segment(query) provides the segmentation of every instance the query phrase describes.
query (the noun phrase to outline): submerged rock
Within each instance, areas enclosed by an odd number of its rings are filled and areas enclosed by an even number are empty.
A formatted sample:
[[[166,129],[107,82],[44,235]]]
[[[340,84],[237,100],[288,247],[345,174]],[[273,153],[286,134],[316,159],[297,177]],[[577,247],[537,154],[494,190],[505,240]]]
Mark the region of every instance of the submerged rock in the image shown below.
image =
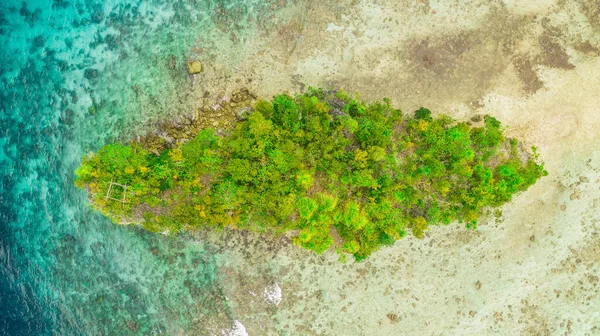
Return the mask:
[[[89,80],[93,80],[99,77],[99,71],[93,68],[89,68],[84,71],[84,77]]]
[[[177,61],[175,56],[174,55],[170,55],[169,57],[168,66],[170,69],[175,69],[176,67]]]

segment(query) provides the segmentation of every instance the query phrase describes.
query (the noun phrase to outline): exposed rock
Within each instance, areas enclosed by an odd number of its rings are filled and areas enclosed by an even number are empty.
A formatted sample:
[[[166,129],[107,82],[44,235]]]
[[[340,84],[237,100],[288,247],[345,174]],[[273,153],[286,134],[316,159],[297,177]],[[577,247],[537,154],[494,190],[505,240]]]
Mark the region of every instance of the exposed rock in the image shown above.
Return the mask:
[[[162,135],[161,137],[163,138],[166,144],[172,146],[176,144],[176,140],[172,137],[167,135]]]
[[[180,129],[184,126],[187,125],[185,118],[179,115],[177,115],[172,118],[172,120],[171,124],[174,128],[179,129]]]
[[[327,102],[333,107],[339,109],[343,109],[345,104],[344,101],[336,97],[331,97]]]
[[[339,118],[338,117],[347,115],[346,113],[337,108],[335,108],[330,110],[329,109],[329,114],[335,119]]]
[[[279,287],[277,283],[272,284],[274,285],[269,286],[264,289],[264,297],[266,302],[278,306],[282,299],[282,291],[280,287]]]
[[[191,74],[197,74],[201,72],[202,70],[202,65],[200,61],[188,61],[186,62],[188,73]]]
[[[333,109],[330,109],[328,113],[335,119],[339,118],[338,117],[347,115],[343,110],[345,105],[344,101],[336,97],[335,94],[338,92],[334,90],[330,90],[332,91],[328,91],[325,100],[332,108]]]
[[[471,121],[476,122],[481,122],[483,120],[483,116],[480,114],[478,114],[474,116],[471,119]]]
[[[215,129],[216,134],[220,136],[224,136],[227,130],[232,129],[237,122],[247,119],[252,112],[252,94],[246,89],[240,89],[236,97],[240,97],[240,102],[232,105],[230,100],[222,99],[214,108],[207,105],[200,107],[195,113],[187,115],[176,115],[171,117],[169,121],[160,122],[157,126],[157,130],[146,135],[140,138],[139,142],[148,150],[153,153],[159,155],[163,150],[174,147],[179,143],[183,143],[193,138],[199,130],[209,128]]]
[[[248,119],[248,116],[253,112],[253,108],[249,107],[244,107],[246,108],[239,109],[235,111],[236,118],[241,121],[244,120]]]

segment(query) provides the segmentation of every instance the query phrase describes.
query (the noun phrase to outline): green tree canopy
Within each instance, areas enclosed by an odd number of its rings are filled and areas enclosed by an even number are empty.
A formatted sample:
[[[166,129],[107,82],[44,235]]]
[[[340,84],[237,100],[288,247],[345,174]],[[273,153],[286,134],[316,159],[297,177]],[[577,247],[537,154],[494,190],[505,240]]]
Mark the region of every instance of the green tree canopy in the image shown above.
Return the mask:
[[[360,261],[384,245],[389,245],[409,232],[420,238],[430,225],[460,222],[475,228],[478,219],[487,208],[499,206],[511,200],[513,194],[525,190],[546,173],[535,151],[527,152],[516,139],[507,139],[498,120],[486,115],[482,126],[474,127],[446,116],[432,116],[431,111],[421,107],[411,117],[392,107],[389,100],[368,104],[340,91],[311,90],[296,97],[281,93],[271,101],[258,101],[248,119],[224,136],[219,136],[211,129],[201,130],[194,138],[165,150],[159,155],[152,154],[142,143],[110,144],[91,157],[85,157],[77,171],[76,184],[91,192],[94,205],[116,221],[137,221],[149,230],[175,232],[203,227],[244,229],[272,233],[295,232],[295,244],[320,253],[335,245],[339,251],[353,254]],[[127,185],[125,204],[105,197],[112,183]]]

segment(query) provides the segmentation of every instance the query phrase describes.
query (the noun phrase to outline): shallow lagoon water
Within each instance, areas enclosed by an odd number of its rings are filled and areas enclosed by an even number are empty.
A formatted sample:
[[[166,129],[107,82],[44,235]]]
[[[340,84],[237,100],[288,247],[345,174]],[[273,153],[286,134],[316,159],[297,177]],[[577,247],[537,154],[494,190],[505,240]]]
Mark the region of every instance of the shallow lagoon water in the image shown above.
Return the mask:
[[[0,144],[0,216],[1,220],[0,277],[0,335],[71,335],[178,334],[190,329],[193,323],[198,333],[215,319],[232,320],[220,287],[215,278],[216,263],[209,247],[182,236],[176,238],[151,234],[137,228],[112,225],[108,220],[88,207],[85,193],[73,186],[73,172],[83,155],[117,139],[126,139],[142,132],[152,121],[178,112],[176,104],[170,104],[175,88],[189,82],[182,63],[195,36],[202,33],[214,5],[243,6],[243,15],[251,15],[250,4],[195,1],[9,1],[0,3]],[[174,56],[178,66],[172,70],[167,62]]]

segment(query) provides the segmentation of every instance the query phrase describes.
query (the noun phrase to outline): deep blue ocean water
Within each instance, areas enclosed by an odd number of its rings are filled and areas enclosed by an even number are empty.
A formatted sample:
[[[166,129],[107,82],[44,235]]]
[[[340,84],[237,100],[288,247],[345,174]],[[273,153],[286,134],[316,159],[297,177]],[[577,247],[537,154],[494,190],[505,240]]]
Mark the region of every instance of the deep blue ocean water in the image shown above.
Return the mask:
[[[238,6],[242,15],[251,16],[252,10],[247,1],[151,0],[145,1],[106,0],[63,0],[27,1],[5,0],[0,4],[0,335],[85,335],[196,334],[217,315],[231,318],[216,275],[217,262],[209,247],[190,239],[151,234],[137,228],[114,225],[87,206],[87,195],[73,186],[74,171],[83,155],[111,141],[122,140],[143,130],[148,121],[168,114],[170,94],[189,79],[184,71],[168,69],[168,60],[173,54],[181,64],[196,38],[211,22],[214,6]]]

